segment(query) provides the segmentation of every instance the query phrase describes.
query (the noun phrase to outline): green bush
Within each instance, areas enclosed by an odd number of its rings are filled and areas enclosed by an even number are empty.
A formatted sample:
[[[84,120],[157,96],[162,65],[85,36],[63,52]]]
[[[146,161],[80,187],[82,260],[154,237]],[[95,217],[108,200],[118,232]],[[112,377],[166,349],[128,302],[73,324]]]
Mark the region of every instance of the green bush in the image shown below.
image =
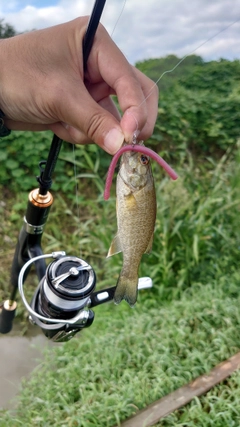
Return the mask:
[[[239,226],[240,180],[240,158],[237,154],[234,161],[229,161],[225,154],[220,161],[215,162],[208,158],[205,165],[193,161],[190,156],[189,162],[185,164],[184,169],[179,169],[179,178],[175,183],[167,179],[160,180],[154,171],[156,186],[158,206],[153,248],[152,254],[148,259],[148,265],[142,264],[142,275],[147,275],[147,270],[151,271],[151,276],[162,298],[170,300],[180,296],[183,290],[191,286],[195,281],[199,281],[203,284],[219,278],[224,274],[229,274],[238,268],[239,260],[240,237]]]
[[[190,150],[192,154],[203,157],[209,155],[217,159],[230,147],[234,152],[239,135],[240,111],[240,91],[239,87],[240,61],[232,61],[223,60],[206,63],[199,57],[194,55],[185,59],[173,73],[165,75],[159,83],[160,90],[159,113],[152,138],[146,144],[152,146],[157,151],[163,153],[165,158],[178,164],[187,161],[186,152]],[[13,132],[10,136],[1,140],[0,153],[1,168],[0,173],[0,183],[13,191],[30,190],[35,184],[35,178],[39,173],[38,164],[41,159],[46,161],[52,138],[52,132]],[[80,178],[79,185],[93,183],[98,190],[102,191],[104,178],[111,158],[96,145],[84,146],[75,146],[74,150],[71,144],[65,143],[61,150],[54,176],[54,190],[60,190],[64,193],[70,195],[74,192],[76,175]],[[179,58],[171,55],[169,57],[146,61],[139,63],[138,67],[155,79],[179,62]],[[164,80],[169,83],[163,85]]]
[[[158,118],[151,141],[157,149],[164,151],[166,155],[177,161],[185,161],[186,150],[203,157],[210,154],[216,158],[223,154],[230,145],[234,150],[239,134],[240,112],[240,90],[239,86],[240,74],[240,60],[231,61],[225,60],[205,62],[199,57],[193,55],[188,57],[171,73],[166,73],[158,83],[160,93]],[[138,67],[156,81],[163,73],[172,69],[177,65],[180,59],[170,54],[168,57],[150,60],[139,63]]]
[[[1,139],[0,152],[0,160],[1,164],[0,175],[0,181],[1,185],[6,186],[13,191],[27,191],[38,185],[35,178],[40,173],[38,165],[40,161],[47,159],[53,135],[51,132],[37,132],[39,133],[17,131],[12,133],[6,138]],[[95,182],[97,187],[101,187],[101,181],[105,174],[111,158],[104,151],[99,149],[96,145],[87,146],[74,146],[68,143],[64,143],[57,162],[53,178],[53,190],[60,190],[64,193],[75,193],[76,178],[86,179],[90,179]]]
[[[176,161],[179,155],[185,160],[185,154],[187,149],[194,153],[203,156],[210,155],[217,157],[225,152],[230,145],[234,150],[239,134],[240,112],[240,91],[232,93],[226,97],[205,91],[191,91],[179,85],[175,85],[171,93],[163,94],[159,104],[159,116],[156,124],[154,133],[151,139],[167,152]]]

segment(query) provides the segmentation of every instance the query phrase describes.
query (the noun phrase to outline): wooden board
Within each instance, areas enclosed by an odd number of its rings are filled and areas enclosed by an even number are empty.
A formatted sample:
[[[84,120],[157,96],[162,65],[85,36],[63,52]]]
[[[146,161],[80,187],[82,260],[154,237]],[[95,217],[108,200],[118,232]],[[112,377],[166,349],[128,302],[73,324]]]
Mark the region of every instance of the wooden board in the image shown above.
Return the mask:
[[[240,367],[240,351],[238,353],[218,365],[211,370],[210,373],[202,375],[188,384],[183,386],[169,394],[156,401],[137,413],[137,414],[121,424],[121,427],[147,427],[152,426],[164,417],[190,402],[194,397],[202,395],[229,376]]]

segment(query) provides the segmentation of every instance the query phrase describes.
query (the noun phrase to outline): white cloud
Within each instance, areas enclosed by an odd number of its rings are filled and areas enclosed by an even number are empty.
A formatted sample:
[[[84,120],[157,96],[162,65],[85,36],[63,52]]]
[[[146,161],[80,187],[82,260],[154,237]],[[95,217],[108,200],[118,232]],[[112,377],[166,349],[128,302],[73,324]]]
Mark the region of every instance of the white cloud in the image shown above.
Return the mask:
[[[225,28],[225,30],[194,52],[208,60],[223,57],[230,59],[240,58],[239,36],[240,32],[240,22],[236,23],[230,27],[226,28],[229,24],[240,18],[240,0],[193,0],[189,2],[182,0],[149,0],[145,2],[139,2],[139,0],[126,0],[124,10],[119,18],[125,0],[107,0],[103,14],[102,21],[117,44],[132,63],[152,57],[161,57],[172,53],[181,57],[193,51],[204,42]],[[11,24],[19,31],[41,28],[71,20],[78,16],[90,14],[95,0],[62,0],[49,2],[47,7],[44,0],[44,7],[36,6],[38,0],[11,1],[7,2],[0,0],[0,17],[4,17],[5,21]],[[117,26],[113,32],[116,22]]]

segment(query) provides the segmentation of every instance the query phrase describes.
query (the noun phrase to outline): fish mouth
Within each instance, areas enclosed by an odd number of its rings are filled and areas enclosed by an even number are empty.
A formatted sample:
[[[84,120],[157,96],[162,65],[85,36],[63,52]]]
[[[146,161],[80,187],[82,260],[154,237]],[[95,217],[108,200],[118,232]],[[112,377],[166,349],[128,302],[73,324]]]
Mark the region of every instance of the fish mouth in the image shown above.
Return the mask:
[[[129,179],[128,183],[125,178],[123,176],[121,172],[121,171],[120,169],[119,175],[122,180],[126,186],[130,189],[131,193],[133,193],[142,189],[146,184],[146,182],[142,183],[144,184],[139,185],[135,185],[135,186],[131,183],[131,179]],[[134,173],[134,170],[133,171]]]

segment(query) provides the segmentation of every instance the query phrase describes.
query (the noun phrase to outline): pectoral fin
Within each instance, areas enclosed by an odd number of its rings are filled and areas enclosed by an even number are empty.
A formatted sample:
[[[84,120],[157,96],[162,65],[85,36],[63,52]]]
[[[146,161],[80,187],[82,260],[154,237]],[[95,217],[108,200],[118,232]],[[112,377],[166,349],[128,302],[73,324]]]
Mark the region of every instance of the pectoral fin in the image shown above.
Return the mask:
[[[120,240],[118,234],[114,237],[114,238],[112,242],[108,252],[107,257],[109,257],[118,253],[122,252],[122,250]]]
[[[146,249],[145,253],[148,254],[152,251],[152,247],[153,241],[154,233],[153,233],[149,241],[147,249]]]

